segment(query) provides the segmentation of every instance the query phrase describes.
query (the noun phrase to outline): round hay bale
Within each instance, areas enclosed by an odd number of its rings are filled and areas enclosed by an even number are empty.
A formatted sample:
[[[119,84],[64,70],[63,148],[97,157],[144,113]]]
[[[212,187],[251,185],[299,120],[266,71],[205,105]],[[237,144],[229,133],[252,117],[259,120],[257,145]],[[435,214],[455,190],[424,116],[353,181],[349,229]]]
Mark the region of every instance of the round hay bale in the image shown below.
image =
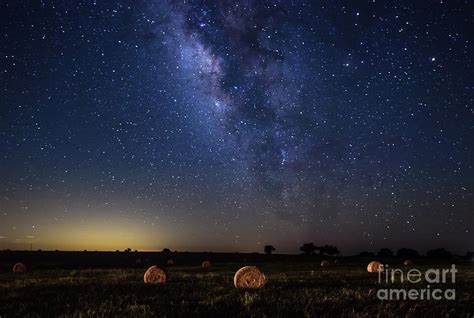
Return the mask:
[[[379,272],[383,272],[384,270],[384,265],[381,263],[377,261],[372,261],[374,262],[370,262],[367,267],[367,271],[370,273]]]
[[[14,264],[13,268],[13,272],[16,273],[20,273],[25,272],[27,271],[27,267],[23,263],[19,262],[15,264]]]
[[[165,271],[157,266],[150,266],[152,267],[148,268],[144,275],[144,282],[147,284],[163,284],[165,283],[167,279],[167,275]]]
[[[170,266],[174,265],[175,263],[173,259],[168,259],[167,261],[167,265]]]
[[[255,266],[246,266],[241,268],[235,273],[234,278],[234,284],[235,288],[246,288],[253,289],[262,288],[266,281],[265,275]]]
[[[412,260],[405,260],[404,263],[405,266],[413,266],[414,264]]]
[[[328,267],[330,266],[330,262],[326,260],[323,260],[320,265],[322,267]]]
[[[206,270],[210,269],[211,265],[211,262],[207,260],[206,260],[202,262],[202,265],[201,265],[204,270]]]

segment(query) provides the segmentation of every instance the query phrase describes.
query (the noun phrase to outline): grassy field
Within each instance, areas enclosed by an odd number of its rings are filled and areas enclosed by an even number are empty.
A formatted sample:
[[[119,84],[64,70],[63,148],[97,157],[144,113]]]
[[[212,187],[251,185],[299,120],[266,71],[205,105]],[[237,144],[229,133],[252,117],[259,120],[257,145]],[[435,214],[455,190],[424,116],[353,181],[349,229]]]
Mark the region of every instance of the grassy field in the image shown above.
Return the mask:
[[[474,313],[474,266],[467,264],[459,265],[455,284],[441,287],[456,289],[456,300],[380,301],[376,296],[376,291],[384,286],[377,283],[377,274],[368,274],[363,263],[321,268],[318,260],[292,263],[286,262],[274,262],[257,264],[267,277],[267,285],[261,290],[237,290],[233,288],[232,276],[242,263],[215,263],[210,271],[205,272],[198,266],[174,266],[168,268],[169,280],[166,285],[144,285],[142,276],[147,267],[90,269],[39,269],[22,274],[0,273],[0,317],[54,317],[58,316],[77,317],[134,317],[173,316],[192,317],[201,316],[226,317],[299,317],[329,316],[346,317],[398,317],[402,316],[421,317],[472,317]],[[389,288],[425,288],[426,284],[390,284]],[[447,268],[447,264],[432,267]],[[423,265],[418,269],[427,270],[427,266]]]

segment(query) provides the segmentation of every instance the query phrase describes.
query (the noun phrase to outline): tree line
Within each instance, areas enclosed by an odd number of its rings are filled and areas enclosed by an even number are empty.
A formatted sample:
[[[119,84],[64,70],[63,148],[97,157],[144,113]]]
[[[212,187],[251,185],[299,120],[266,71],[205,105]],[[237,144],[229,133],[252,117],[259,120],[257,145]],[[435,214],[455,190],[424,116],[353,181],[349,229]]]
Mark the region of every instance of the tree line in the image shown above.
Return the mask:
[[[416,258],[422,256],[419,252],[413,249],[407,248],[400,248],[395,254],[391,249],[387,248],[381,248],[377,254],[369,252],[361,252],[358,256],[369,256],[390,257],[394,257],[392,256],[407,258]],[[432,258],[449,258],[453,256],[453,254],[444,248],[439,248],[430,250],[426,254],[426,256]]]
[[[313,243],[305,243],[300,247],[300,251],[307,255],[313,255],[317,253],[315,252],[319,252],[320,255],[324,255],[324,254],[332,256],[341,254],[337,247],[330,245],[317,246]],[[276,250],[274,246],[272,245],[265,245],[264,250],[265,253],[269,255],[274,251]]]
[[[413,249],[407,248],[400,248],[395,254],[391,249],[387,248],[381,248],[377,253],[369,252],[365,251],[358,254],[358,256],[373,257],[377,256],[380,257],[392,257],[394,256],[404,258],[416,258],[421,256],[419,252]],[[326,245],[318,246],[313,243],[305,243],[298,249],[305,255],[316,255],[314,254],[334,256],[341,254],[336,246],[330,245]],[[452,253],[443,248],[439,248],[430,250],[426,254],[426,256],[432,258],[449,258],[453,256]],[[272,245],[264,245],[264,252],[269,255],[273,253],[277,249]]]

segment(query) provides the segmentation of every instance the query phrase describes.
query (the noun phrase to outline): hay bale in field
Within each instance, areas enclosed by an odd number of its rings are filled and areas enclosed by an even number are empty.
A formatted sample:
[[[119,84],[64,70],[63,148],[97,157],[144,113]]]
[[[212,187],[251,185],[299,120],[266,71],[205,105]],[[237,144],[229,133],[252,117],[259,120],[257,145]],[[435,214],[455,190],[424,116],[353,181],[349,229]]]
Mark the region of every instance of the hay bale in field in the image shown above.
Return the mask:
[[[384,265],[381,263],[377,261],[372,261],[374,262],[370,262],[367,267],[367,271],[371,273],[376,272],[383,272],[384,270]]]
[[[211,265],[211,262],[207,260],[205,260],[204,262],[203,260],[201,267],[202,265],[202,269],[206,270],[210,269]]]
[[[265,275],[255,266],[246,266],[241,268],[235,273],[234,278],[234,286],[237,288],[249,288],[253,289],[262,288],[266,281]]]
[[[320,265],[322,267],[328,267],[330,266],[330,262],[326,260],[323,260]]]
[[[148,268],[144,275],[144,282],[147,284],[163,284],[165,283],[167,279],[167,275],[165,271],[157,266],[150,266],[152,267]]]
[[[404,263],[405,266],[413,266],[414,264],[412,260],[405,260]]]
[[[167,265],[170,266],[174,265],[175,263],[173,259],[168,259],[167,261]]]
[[[13,268],[13,272],[16,273],[20,273],[25,272],[27,271],[27,267],[23,263],[19,262],[15,264],[14,264]]]

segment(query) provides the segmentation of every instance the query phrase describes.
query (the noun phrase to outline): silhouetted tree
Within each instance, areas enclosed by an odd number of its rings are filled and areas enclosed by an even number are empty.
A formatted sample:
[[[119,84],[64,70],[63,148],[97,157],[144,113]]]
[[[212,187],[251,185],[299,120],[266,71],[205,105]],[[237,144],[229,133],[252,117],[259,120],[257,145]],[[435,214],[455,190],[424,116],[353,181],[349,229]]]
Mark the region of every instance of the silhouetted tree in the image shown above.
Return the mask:
[[[265,245],[264,250],[264,252],[268,255],[270,255],[274,250],[275,252],[275,250],[274,246],[270,245]]]
[[[307,255],[313,255],[317,249],[317,247],[312,243],[305,243],[300,247],[300,251]]]
[[[397,251],[397,257],[404,258],[416,258],[420,256],[418,252],[416,250],[407,248],[402,248]]]
[[[325,245],[318,248],[318,249],[320,252],[320,254],[326,254],[332,256],[340,254],[340,252],[336,246],[330,245]]]
[[[168,248],[163,248],[162,253],[166,254],[170,254],[171,252],[172,251]]]
[[[429,257],[434,258],[451,258],[452,256],[452,254],[450,252],[443,248],[437,248],[439,249],[429,250],[426,255]]]
[[[393,252],[393,251],[387,248],[381,248],[377,254],[377,256],[382,257],[392,257],[394,253]]]
[[[124,250],[124,252],[128,252],[127,253],[132,251],[132,249],[130,248],[128,248]]]

